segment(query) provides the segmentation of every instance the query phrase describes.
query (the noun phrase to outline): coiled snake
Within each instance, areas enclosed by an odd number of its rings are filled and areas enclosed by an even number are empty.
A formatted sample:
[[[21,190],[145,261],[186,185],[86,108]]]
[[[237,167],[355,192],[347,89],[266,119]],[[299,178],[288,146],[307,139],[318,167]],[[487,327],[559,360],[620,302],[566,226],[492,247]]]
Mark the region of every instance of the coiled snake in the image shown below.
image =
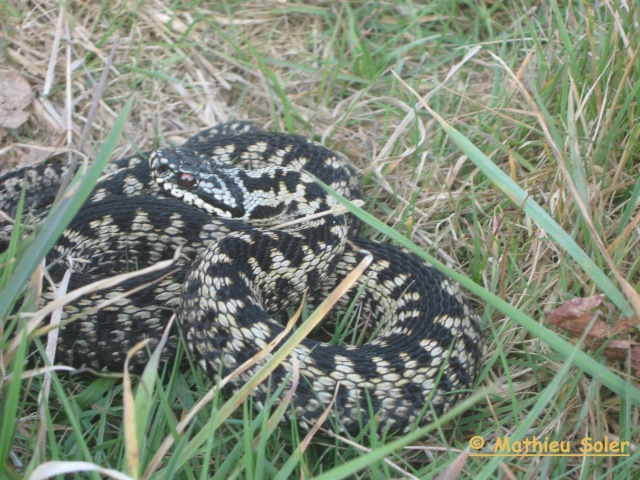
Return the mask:
[[[348,231],[357,232],[354,221],[334,212],[335,201],[306,172],[312,173],[350,200],[361,197],[353,169],[346,158],[299,136],[260,132],[247,122],[233,122],[202,131],[179,149],[161,149],[141,155],[112,162],[87,202],[63,234],[48,258],[52,277],[58,281],[66,268],[61,258],[82,258],[85,262],[74,262],[71,289],[115,273],[134,270],[173,256],[178,247],[182,252],[177,266],[127,282],[105,292],[91,294],[64,309],[66,317],[80,313],[82,318],[61,328],[57,359],[98,369],[121,369],[127,350],[144,337],[157,340],[173,311],[177,311],[182,335],[193,356],[214,380],[229,373],[263,348],[284,329],[278,319],[287,308],[299,306],[305,294],[311,305],[323,298],[362,259],[361,249],[372,253],[375,261],[336,310],[344,313],[355,300],[375,332],[371,341],[360,345],[334,345],[306,338],[294,351],[300,362],[301,379],[294,396],[295,413],[304,426],[316,423],[337,390],[335,407],[340,427],[355,432],[374,415],[380,427],[403,432],[446,411],[473,386],[480,354],[479,319],[461,296],[458,286],[413,254],[395,246],[355,237],[346,245]],[[52,199],[64,167],[57,163],[9,173],[0,179],[0,209],[14,215],[20,189],[26,180],[27,206],[36,217],[41,216]],[[99,311],[93,309],[98,303],[139,285],[142,290]],[[271,387],[284,381],[292,368],[288,359],[272,373]],[[174,355],[179,336],[175,332],[165,350],[166,359]],[[262,402],[270,388],[265,382],[252,394]],[[236,378],[234,386],[242,386],[258,366]],[[289,228],[277,228],[283,223],[302,219]],[[145,363],[144,351],[135,358],[138,364]],[[307,219],[320,211],[328,214]]]

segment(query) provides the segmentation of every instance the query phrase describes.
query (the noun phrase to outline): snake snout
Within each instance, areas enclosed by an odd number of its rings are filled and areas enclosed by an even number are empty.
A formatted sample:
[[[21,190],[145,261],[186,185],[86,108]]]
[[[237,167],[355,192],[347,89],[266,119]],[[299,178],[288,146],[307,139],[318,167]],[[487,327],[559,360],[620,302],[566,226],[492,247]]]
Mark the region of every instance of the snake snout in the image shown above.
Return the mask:
[[[160,181],[164,178],[170,175],[173,171],[172,165],[175,165],[175,160],[171,157],[176,155],[169,149],[158,149],[150,153],[148,159],[150,169],[153,175]]]

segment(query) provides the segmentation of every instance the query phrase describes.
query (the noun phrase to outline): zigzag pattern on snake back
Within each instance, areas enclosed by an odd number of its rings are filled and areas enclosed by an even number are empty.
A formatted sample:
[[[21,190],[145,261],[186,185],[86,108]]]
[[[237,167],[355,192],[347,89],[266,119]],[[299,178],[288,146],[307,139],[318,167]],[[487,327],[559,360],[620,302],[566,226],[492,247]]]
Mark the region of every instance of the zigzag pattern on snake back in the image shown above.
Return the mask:
[[[299,306],[306,291],[311,305],[321,301],[362,258],[362,250],[370,251],[375,259],[365,275],[337,307],[337,316],[356,300],[376,331],[371,341],[360,345],[333,345],[306,338],[295,350],[302,377],[293,398],[295,413],[303,426],[314,425],[337,391],[335,409],[339,427],[355,433],[374,416],[380,427],[403,432],[450,409],[473,385],[480,357],[479,319],[464,300],[457,285],[410,252],[391,245],[354,237],[348,246],[347,235],[358,231],[354,221],[331,210],[337,203],[304,171],[312,173],[349,199],[361,198],[353,168],[345,157],[298,136],[260,132],[247,122],[234,122],[203,131],[177,149],[163,149],[113,162],[48,258],[53,279],[59,280],[66,267],[62,259],[76,257],[87,262],[74,262],[71,289],[122,271],[131,271],[170,257],[181,247],[181,256],[176,267],[127,282],[107,292],[92,294],[65,308],[64,316],[79,314],[82,318],[61,328],[57,359],[98,369],[121,369],[127,349],[143,338],[158,339],[172,312],[177,311],[182,335],[189,350],[213,380],[229,373],[267,345],[284,329],[278,320],[287,308]],[[24,177],[27,185],[27,206],[36,217],[42,216],[54,195],[63,166],[46,164],[35,169],[13,172],[0,179],[0,208],[13,215]],[[287,358],[253,394],[262,403],[272,387],[287,379],[293,367]],[[92,309],[103,300],[149,281],[156,281],[135,294],[97,312]],[[179,337],[175,331],[164,353],[167,360],[174,355]],[[260,365],[236,378],[233,388],[241,387]],[[300,220],[288,228],[277,228],[289,220]],[[137,365],[144,365],[146,352],[136,357]],[[326,215],[307,218],[322,211]]]

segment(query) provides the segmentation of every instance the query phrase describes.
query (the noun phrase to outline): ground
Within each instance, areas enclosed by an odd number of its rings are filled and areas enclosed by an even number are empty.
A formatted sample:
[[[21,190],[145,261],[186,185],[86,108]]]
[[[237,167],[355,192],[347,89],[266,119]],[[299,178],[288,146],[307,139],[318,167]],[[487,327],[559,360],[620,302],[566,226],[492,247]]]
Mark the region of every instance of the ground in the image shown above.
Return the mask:
[[[612,339],[619,348],[613,360],[606,327],[640,312],[637,288],[639,272],[640,168],[638,139],[639,7],[632,2],[520,2],[447,0],[382,2],[17,2],[1,1],[2,55],[0,110],[0,171],[38,163],[57,152],[92,161],[130,104],[113,156],[120,157],[157,146],[180,143],[203,128],[233,119],[250,119],[264,129],[306,135],[348,155],[357,168],[367,200],[363,208],[379,219],[366,233],[383,240],[386,225],[456,272],[483,321],[485,359],[474,396],[454,415],[411,437],[380,438],[372,431],[352,440],[319,433],[308,447],[300,442],[304,432],[249,421],[260,413],[246,402],[221,426],[211,424],[212,403],[193,418],[186,433],[156,462],[152,457],[212,385],[199,373],[168,369],[145,401],[137,391],[137,431],[125,430],[131,409],[126,382],[119,378],[53,378],[50,388],[41,373],[30,374],[16,364],[17,320],[9,314],[11,299],[6,294],[17,279],[6,254],[0,258],[2,323],[0,460],[8,478],[20,478],[48,460],[82,461],[135,477],[155,475],[180,478],[277,477],[431,478],[435,475],[486,478],[630,478],[640,463],[638,356],[633,329]],[[475,453],[494,454],[496,445],[536,446],[534,442],[568,442],[575,455],[584,440],[631,443],[617,458],[610,442],[601,457],[526,455],[512,449],[503,457],[465,457],[470,440]],[[601,292],[604,301],[587,307],[598,309],[604,333],[582,337],[592,316],[561,314],[565,329],[549,323],[548,316],[569,299],[580,305]],[[52,388],[48,401],[37,397]],[[21,272],[25,285],[32,272]]]

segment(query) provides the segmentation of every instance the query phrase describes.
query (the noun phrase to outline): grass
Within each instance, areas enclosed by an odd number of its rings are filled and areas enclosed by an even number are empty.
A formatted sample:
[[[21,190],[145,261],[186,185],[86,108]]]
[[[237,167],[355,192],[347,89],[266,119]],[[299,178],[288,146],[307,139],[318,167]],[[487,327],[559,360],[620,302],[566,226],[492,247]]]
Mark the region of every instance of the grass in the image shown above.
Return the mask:
[[[383,437],[368,429],[354,439],[319,431],[307,445],[304,429],[276,424],[287,411],[281,395],[262,411],[248,399],[219,396],[200,370],[161,366],[130,382],[118,377],[73,377],[29,372],[23,361],[28,349],[24,323],[8,313],[23,292],[37,292],[36,270],[54,229],[62,230],[68,209],[30,242],[16,241],[0,260],[1,344],[0,477],[21,478],[61,460],[72,473],[91,467],[93,479],[100,477],[97,467],[139,478],[433,478],[495,478],[632,478],[640,464],[639,383],[627,361],[613,362],[546,323],[544,316],[567,300],[605,292],[608,298],[601,314],[608,322],[640,312],[638,232],[640,187],[638,23],[640,10],[633,2],[462,2],[458,1],[373,3],[365,2],[142,2],[115,6],[50,2],[17,5],[0,0],[3,64],[24,74],[37,93],[28,122],[18,129],[0,130],[0,169],[41,161],[50,153],[38,147],[80,148],[90,158],[106,158],[97,152],[122,119],[127,122],[113,155],[123,156],[161,144],[181,142],[204,127],[236,118],[248,118],[267,129],[311,136],[348,155],[358,168],[368,201],[359,213],[368,224],[367,235],[390,238],[441,264],[472,293],[483,319],[485,362],[474,394],[450,415],[405,436]],[[466,457],[463,451],[474,436],[483,437],[487,454],[500,438],[570,441],[575,452],[583,438],[631,441],[630,457]],[[178,435],[181,422],[208,393],[212,397]],[[114,57],[103,89],[99,80],[115,44]],[[169,438],[173,443],[156,466],[154,457]],[[33,299],[23,309],[38,310]]]

